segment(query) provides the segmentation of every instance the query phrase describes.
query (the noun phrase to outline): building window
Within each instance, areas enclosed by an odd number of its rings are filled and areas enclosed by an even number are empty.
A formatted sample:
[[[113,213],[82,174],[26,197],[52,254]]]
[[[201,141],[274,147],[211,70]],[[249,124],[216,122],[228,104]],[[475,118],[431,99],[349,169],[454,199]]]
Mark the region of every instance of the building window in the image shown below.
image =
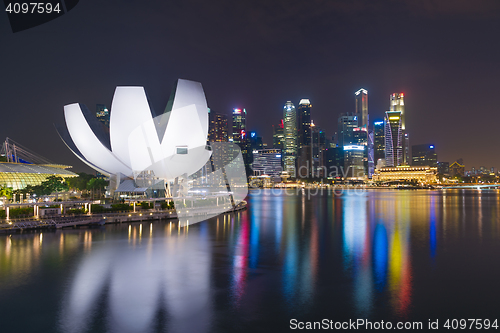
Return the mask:
[[[188,148],[185,146],[181,146],[183,147],[177,147],[177,154],[188,154]]]

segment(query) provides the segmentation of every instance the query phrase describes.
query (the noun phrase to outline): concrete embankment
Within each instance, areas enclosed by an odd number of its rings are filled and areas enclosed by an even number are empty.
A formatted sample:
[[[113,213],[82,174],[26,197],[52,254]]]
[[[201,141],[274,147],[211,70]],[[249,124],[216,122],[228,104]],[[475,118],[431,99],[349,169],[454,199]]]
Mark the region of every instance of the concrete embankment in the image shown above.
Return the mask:
[[[35,219],[37,218],[19,219],[11,220],[7,223],[0,224],[0,233],[15,233],[29,230],[46,229],[54,229],[73,228],[83,226],[101,226],[106,224],[119,223],[129,223],[146,221],[150,220],[173,219],[177,219],[178,217],[176,210],[142,210],[137,212],[132,212],[110,213],[86,215],[64,216],[50,217]],[[245,204],[228,211],[236,211],[246,208]],[[201,214],[195,210],[191,210],[193,215]]]

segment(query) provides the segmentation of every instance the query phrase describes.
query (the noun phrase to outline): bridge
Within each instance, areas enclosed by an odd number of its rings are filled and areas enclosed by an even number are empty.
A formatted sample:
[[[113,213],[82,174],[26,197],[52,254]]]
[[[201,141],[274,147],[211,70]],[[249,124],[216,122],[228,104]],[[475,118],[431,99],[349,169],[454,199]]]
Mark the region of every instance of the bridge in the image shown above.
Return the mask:
[[[471,184],[469,185],[457,185],[447,186],[443,186],[442,189],[475,189],[479,190],[484,189],[498,189],[500,188],[500,184]]]

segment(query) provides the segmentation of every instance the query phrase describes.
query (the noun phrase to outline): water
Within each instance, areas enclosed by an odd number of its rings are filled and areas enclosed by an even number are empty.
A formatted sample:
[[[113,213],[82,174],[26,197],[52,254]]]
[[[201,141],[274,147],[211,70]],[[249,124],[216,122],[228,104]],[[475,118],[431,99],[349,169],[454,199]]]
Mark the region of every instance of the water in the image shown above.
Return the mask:
[[[276,332],[289,330],[291,318],[303,321],[365,319],[373,321],[421,321],[426,326],[429,320],[439,319],[441,327],[447,319],[487,318],[493,321],[499,313],[500,279],[500,192],[468,190],[426,191],[405,191],[375,190],[363,192],[348,192],[338,196],[326,193],[311,196],[280,191],[264,191],[250,193],[248,210],[227,214],[184,228],[167,221],[113,225],[92,229],[79,229],[0,236],[0,316],[2,332]]]

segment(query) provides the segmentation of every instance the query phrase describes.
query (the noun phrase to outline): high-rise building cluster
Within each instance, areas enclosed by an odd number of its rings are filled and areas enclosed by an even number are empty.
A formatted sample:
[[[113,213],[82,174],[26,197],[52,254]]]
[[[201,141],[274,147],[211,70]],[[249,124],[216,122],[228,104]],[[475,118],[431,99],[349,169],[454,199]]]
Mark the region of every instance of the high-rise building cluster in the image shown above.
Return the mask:
[[[411,170],[407,167],[429,166],[431,173],[439,167],[449,173],[449,163],[438,163],[436,150],[433,144],[421,144],[410,147],[409,134],[406,127],[406,115],[404,93],[394,93],[390,95],[388,109],[384,114],[383,120],[370,121],[368,102],[368,90],[361,88],[354,93],[354,108],[352,112],[341,113],[337,120],[337,130],[332,137],[328,137],[323,129],[313,122],[312,104],[309,99],[301,99],[297,106],[291,101],[286,101],[282,110],[282,118],[279,123],[273,126],[273,136],[272,147],[268,147],[256,133],[247,131],[246,121],[247,111],[241,107],[232,110],[232,132],[229,133],[228,117],[210,112],[209,141],[231,141],[240,146],[248,175],[257,176],[269,176],[294,179],[305,178],[313,179],[320,178],[346,179],[363,181],[372,178],[375,173],[383,168],[402,168],[399,170]],[[418,168],[412,171],[419,172]]]

